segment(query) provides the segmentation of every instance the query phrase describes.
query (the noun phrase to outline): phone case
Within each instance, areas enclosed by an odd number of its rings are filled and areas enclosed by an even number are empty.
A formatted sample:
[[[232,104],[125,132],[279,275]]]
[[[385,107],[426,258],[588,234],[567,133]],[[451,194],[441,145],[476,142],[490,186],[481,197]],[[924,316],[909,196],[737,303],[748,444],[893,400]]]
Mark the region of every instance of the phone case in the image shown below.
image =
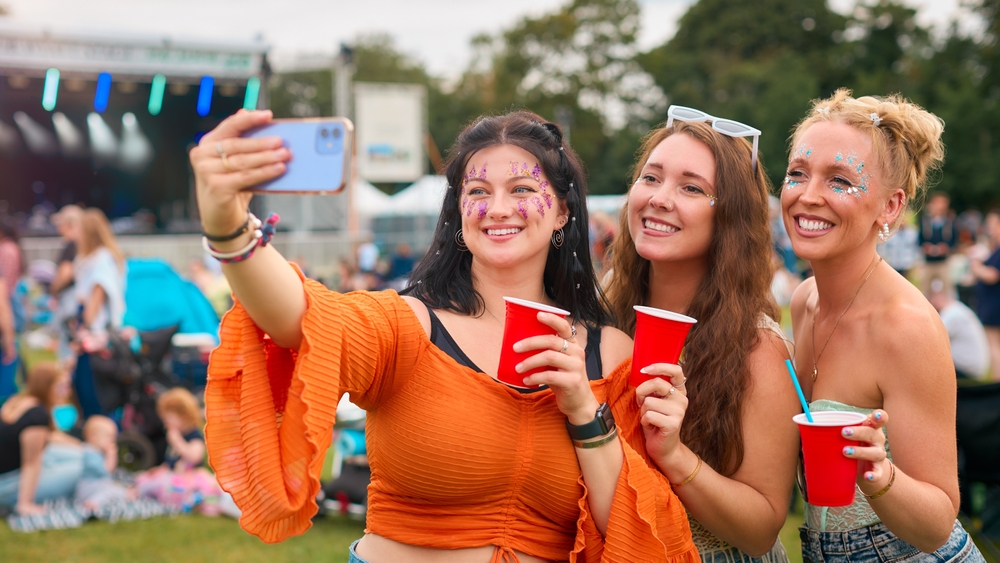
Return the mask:
[[[326,118],[276,119],[269,124],[247,131],[242,137],[255,138],[277,136],[281,138],[285,147],[292,151],[292,160],[288,162],[286,172],[280,177],[253,187],[251,191],[261,193],[304,194],[314,195],[333,194],[342,190],[350,178],[353,153],[353,139],[354,127],[350,120],[340,117]]]

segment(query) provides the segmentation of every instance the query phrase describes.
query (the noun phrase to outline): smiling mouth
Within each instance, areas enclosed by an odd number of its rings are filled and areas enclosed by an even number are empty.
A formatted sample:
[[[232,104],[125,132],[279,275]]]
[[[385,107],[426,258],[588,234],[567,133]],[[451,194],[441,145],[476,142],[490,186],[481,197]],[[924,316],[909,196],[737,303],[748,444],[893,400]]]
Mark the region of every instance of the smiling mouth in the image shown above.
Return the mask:
[[[674,233],[679,231],[680,229],[671,225],[656,222],[648,220],[643,220],[643,227],[660,232],[667,233]]]
[[[834,224],[821,220],[811,220],[802,218],[798,218],[797,223],[800,229],[804,231],[816,232],[831,229]]]
[[[486,231],[487,235],[492,236],[503,236],[516,234],[524,230],[520,228],[505,228],[503,229],[487,229]]]

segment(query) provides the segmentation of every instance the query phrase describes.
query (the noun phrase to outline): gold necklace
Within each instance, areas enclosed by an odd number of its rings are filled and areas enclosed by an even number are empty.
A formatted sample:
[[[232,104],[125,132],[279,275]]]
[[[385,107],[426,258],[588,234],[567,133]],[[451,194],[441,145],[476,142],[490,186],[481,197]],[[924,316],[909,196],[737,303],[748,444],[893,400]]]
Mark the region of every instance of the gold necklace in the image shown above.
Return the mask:
[[[840,321],[853,304],[862,289],[882,259],[881,255],[876,262],[872,265],[852,299],[847,306],[841,313],[818,355],[815,354],[815,321],[818,314],[818,300],[817,303],[817,308],[812,319],[811,332],[812,348],[814,355],[812,381],[815,382],[818,375],[818,370],[817,365],[819,360],[836,330]]]
[[[504,325],[504,322],[491,311],[484,303],[484,309],[488,312],[502,325]]]

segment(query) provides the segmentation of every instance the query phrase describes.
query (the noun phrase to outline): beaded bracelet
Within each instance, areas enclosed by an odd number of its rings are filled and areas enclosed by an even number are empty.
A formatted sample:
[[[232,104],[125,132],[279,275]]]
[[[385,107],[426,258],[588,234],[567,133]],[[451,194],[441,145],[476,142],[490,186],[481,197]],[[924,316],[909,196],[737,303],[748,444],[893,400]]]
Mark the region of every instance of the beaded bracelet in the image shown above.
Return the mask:
[[[692,481],[696,476],[699,472],[703,465],[703,461],[701,457],[697,455],[698,461],[696,467],[688,477],[679,483],[675,484],[671,484],[671,487],[676,489]]]
[[[250,223],[254,228],[252,240],[244,247],[234,252],[221,252],[212,248],[206,236],[202,238],[203,247],[208,254],[224,264],[241,262],[251,257],[258,247],[264,247],[272,240],[275,233],[275,226],[280,220],[280,216],[275,213],[271,213],[263,224],[251,212],[250,217]]]
[[[895,478],[895,468],[894,464],[890,463],[890,478],[888,484],[884,488],[877,492],[871,495],[864,494],[869,500],[873,500],[878,498],[886,494],[893,485]]]

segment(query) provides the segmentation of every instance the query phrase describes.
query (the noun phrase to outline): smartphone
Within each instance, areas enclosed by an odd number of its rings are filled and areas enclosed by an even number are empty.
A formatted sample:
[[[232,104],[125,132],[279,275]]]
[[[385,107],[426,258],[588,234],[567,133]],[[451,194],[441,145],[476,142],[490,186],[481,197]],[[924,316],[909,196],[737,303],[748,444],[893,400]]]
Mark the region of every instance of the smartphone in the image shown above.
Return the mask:
[[[333,194],[343,190],[351,176],[354,129],[352,122],[344,117],[328,117],[323,118],[275,119],[266,125],[249,130],[243,134],[243,138],[280,137],[292,154],[292,160],[288,162],[286,172],[279,177],[253,187],[249,190],[258,193],[303,194],[314,195]]]

